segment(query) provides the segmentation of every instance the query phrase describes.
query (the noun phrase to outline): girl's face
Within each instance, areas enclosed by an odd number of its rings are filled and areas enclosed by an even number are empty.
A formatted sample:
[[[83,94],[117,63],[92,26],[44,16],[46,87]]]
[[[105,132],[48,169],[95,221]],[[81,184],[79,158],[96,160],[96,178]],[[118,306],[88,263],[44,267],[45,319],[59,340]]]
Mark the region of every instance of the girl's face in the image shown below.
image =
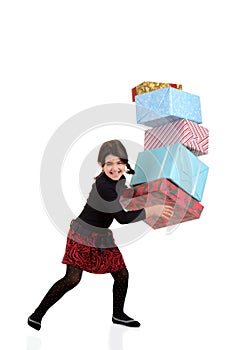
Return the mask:
[[[103,167],[102,168],[106,175],[113,180],[119,180],[122,175],[125,171],[125,169],[126,165],[121,161],[119,157],[112,155],[108,155],[105,159],[105,163]],[[101,165],[100,162],[99,165]]]

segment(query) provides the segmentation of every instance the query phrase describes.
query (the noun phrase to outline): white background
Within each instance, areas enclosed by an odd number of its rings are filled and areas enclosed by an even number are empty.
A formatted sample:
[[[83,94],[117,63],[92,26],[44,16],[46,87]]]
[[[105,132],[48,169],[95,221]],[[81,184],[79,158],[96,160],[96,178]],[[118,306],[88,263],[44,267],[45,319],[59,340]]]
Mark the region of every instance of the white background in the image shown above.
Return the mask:
[[[233,268],[234,264],[233,245],[233,190],[231,166],[232,161],[233,115],[233,19],[230,1],[117,1],[14,1],[8,0],[0,5],[1,61],[0,88],[1,138],[1,317],[1,348],[9,349],[45,350],[50,349],[109,349],[113,350],[158,349],[233,349],[234,303]],[[112,301],[112,277],[108,275],[94,275],[84,272],[81,284],[62,298],[45,316],[40,333],[27,326],[27,318],[53,283],[64,275],[65,267],[61,262],[65,246],[65,237],[58,232],[44,209],[40,193],[40,168],[42,156],[49,139],[62,123],[77,113],[92,106],[109,103],[131,103],[131,88],[145,80],[181,83],[185,91],[199,95],[201,99],[203,123],[210,131],[210,154],[201,158],[210,168],[202,203],[205,207],[200,219],[183,224],[169,236],[164,229],[151,231],[140,240],[121,249],[130,272],[129,289],[124,310],[143,324],[138,330],[111,325]],[[83,202],[77,200],[76,215],[83,208]],[[103,133],[103,141],[109,139],[109,134]],[[115,138],[122,138],[118,132]]]

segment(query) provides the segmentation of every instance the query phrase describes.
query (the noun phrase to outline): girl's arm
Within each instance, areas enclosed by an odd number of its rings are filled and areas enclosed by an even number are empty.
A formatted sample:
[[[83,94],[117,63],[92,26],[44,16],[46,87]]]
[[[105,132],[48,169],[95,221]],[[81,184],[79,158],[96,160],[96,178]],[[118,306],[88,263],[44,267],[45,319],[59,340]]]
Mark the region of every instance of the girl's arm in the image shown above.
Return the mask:
[[[106,210],[106,212],[110,213],[114,219],[115,219],[121,224],[125,224],[140,221],[145,219],[151,216],[162,216],[163,218],[167,218],[171,216],[173,212],[173,208],[167,205],[155,205],[150,207],[132,211],[125,211],[119,202],[119,197],[115,189],[110,184],[109,187],[106,183],[104,184],[98,184],[97,188],[98,192],[102,199]]]

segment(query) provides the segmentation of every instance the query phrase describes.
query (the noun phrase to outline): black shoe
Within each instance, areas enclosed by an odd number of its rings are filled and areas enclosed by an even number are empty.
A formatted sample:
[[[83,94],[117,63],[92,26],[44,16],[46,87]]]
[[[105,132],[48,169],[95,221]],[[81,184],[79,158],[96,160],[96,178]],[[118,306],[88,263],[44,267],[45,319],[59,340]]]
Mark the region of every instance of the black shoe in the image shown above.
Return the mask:
[[[32,319],[32,316],[29,316],[28,319],[28,325],[35,329],[39,331],[41,327],[41,323],[37,321]]]
[[[113,323],[122,325],[130,327],[139,327],[141,324],[137,321],[136,321],[133,319],[125,320],[112,316],[112,321]]]

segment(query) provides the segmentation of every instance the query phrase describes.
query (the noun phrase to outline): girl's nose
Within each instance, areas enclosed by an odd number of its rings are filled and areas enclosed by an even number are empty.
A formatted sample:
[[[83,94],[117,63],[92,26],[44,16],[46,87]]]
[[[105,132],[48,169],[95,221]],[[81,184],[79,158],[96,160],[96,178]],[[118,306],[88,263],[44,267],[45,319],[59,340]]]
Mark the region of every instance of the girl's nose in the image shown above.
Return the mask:
[[[112,170],[113,170],[117,171],[119,168],[117,164],[115,164],[112,166]]]

